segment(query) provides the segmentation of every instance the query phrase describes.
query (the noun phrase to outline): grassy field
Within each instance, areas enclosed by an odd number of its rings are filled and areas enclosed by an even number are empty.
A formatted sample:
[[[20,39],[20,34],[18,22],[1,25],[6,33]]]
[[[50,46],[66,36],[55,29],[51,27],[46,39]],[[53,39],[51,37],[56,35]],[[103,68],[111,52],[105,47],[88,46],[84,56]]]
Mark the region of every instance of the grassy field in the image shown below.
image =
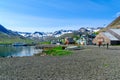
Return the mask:
[[[17,42],[31,43],[34,41],[29,39],[28,39],[18,35],[17,36],[15,35],[11,35],[5,34],[1,32],[0,33],[0,44],[11,44]]]
[[[16,42],[20,42],[28,44],[30,44],[34,41],[33,40],[27,39],[15,38],[8,38],[10,39],[6,38],[1,38],[0,40],[0,44],[12,44]]]

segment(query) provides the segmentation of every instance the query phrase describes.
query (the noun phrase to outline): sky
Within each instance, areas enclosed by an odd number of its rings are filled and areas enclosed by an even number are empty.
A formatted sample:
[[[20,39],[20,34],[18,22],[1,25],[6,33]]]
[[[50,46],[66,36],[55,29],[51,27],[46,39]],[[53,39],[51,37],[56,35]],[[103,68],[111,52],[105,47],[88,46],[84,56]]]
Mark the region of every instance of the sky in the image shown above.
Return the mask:
[[[120,1],[118,0],[0,0],[0,24],[7,28],[8,29],[15,31],[28,32],[33,32],[37,31],[44,32],[52,32],[58,30],[64,29],[65,30],[77,30],[81,28],[82,27],[104,27],[108,25],[110,23],[117,17],[120,15]]]

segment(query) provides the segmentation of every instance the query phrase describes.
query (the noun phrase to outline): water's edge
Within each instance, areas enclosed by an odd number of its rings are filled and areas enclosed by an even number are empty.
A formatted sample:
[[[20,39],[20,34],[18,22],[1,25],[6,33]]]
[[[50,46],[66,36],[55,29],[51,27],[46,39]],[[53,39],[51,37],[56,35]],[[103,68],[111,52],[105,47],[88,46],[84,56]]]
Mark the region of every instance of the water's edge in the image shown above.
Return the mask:
[[[5,45],[0,45],[0,57],[18,57],[29,56],[33,56],[35,54],[42,52],[42,50],[40,49],[36,49],[35,46],[19,46]]]

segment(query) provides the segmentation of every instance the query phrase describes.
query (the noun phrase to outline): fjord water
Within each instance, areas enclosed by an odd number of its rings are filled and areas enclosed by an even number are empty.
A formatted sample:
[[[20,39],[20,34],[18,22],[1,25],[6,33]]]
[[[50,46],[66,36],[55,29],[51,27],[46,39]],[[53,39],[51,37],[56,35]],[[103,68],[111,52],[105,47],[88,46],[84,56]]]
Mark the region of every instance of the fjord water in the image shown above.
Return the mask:
[[[33,55],[38,53],[42,50],[38,49],[35,49],[35,46],[10,46],[0,45],[0,57],[12,57],[10,56],[14,57],[18,57],[29,56],[33,56]]]

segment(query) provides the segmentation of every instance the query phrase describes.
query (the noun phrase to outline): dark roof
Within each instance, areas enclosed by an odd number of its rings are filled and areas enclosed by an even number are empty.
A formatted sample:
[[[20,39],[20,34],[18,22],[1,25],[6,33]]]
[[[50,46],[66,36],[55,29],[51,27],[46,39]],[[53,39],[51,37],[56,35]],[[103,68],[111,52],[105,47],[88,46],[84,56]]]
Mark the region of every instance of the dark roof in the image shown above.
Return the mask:
[[[76,42],[72,39],[74,38],[68,38],[66,39],[70,42]]]

